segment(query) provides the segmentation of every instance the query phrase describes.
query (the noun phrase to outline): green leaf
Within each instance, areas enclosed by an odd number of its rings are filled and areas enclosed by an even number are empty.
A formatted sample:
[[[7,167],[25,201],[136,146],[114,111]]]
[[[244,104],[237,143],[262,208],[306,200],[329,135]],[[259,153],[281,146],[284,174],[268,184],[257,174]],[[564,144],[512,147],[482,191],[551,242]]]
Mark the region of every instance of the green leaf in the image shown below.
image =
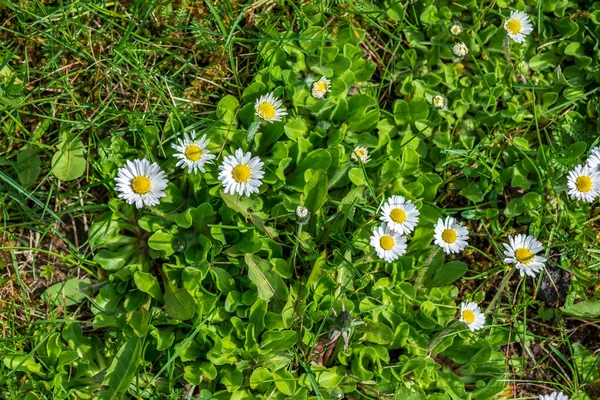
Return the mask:
[[[90,280],[86,278],[84,279],[70,279],[66,281],[55,284],[50,287],[43,293],[42,298],[47,304],[56,306],[57,305],[63,305],[70,306],[82,302],[86,297],[90,297],[92,293],[92,284]]]
[[[235,289],[235,281],[228,272],[221,268],[211,266],[209,271],[219,290],[224,293],[228,293]]]
[[[156,277],[149,273],[142,272],[137,270],[134,274],[134,280],[135,284],[139,290],[150,295],[155,299],[161,301],[163,300],[163,295],[158,281]]]
[[[427,287],[433,287],[449,285],[461,277],[467,272],[468,268],[466,264],[462,262],[458,261],[451,261],[438,268],[430,282],[427,285]]]
[[[560,57],[553,52],[549,51],[532,57],[529,61],[529,67],[535,71],[539,71],[543,69],[551,67],[555,67],[558,62],[560,61]]]
[[[299,118],[295,118],[290,120],[286,123],[284,127],[284,131],[287,137],[292,140],[296,141],[298,137],[306,137],[308,132],[308,128],[306,124],[303,119]]]
[[[600,356],[592,355],[585,347],[578,343],[573,343],[573,349],[575,365],[576,365],[578,373],[582,380],[582,383],[589,382],[596,382],[600,377],[600,364],[598,363]]]
[[[317,213],[326,201],[328,193],[328,178],[325,172],[321,169],[318,169],[313,175],[304,188],[304,193],[305,197],[304,206],[313,214]]]
[[[296,388],[296,381],[292,374],[284,368],[281,369],[273,373],[273,378],[275,382],[277,389],[286,395],[291,396],[295,392]]]
[[[5,356],[3,360],[4,364],[8,369],[28,373],[33,373],[44,378],[46,375],[42,370],[42,365],[37,362],[32,355],[20,354],[10,354]]]
[[[168,327],[164,328],[162,327],[160,328],[155,328],[151,331],[151,335],[156,339],[157,343],[157,351],[163,351],[169,348],[173,345],[175,337],[174,332],[174,327]]]
[[[257,367],[252,373],[250,377],[250,387],[261,392],[265,392],[272,383],[273,379],[272,374],[269,370],[263,367]]]
[[[163,252],[166,257],[167,257],[175,253],[174,242],[175,240],[173,234],[160,230],[151,235],[148,239],[148,246],[152,249]]]
[[[102,385],[106,387],[97,398],[102,400],[115,399],[120,399],[122,394],[126,392],[136,372],[140,358],[140,339],[137,337],[131,337],[121,346],[107,371]]]
[[[243,382],[243,374],[234,366],[226,365],[221,368],[220,375],[221,376],[220,383],[224,385],[227,391],[231,393],[234,392],[240,388]]]
[[[29,145],[19,151],[17,155],[16,169],[17,169],[18,178],[22,186],[27,187],[35,184],[41,171],[41,160],[38,154],[38,147],[31,145]]]
[[[64,135],[62,141],[58,146],[58,150],[54,155],[52,161],[52,168],[51,172],[59,179],[66,181],[74,180],[82,176],[85,171],[87,164],[84,155],[84,147],[82,142],[77,138],[71,138],[70,135]]]
[[[165,309],[169,317],[178,320],[189,320],[195,315],[195,301],[188,291],[182,288],[171,288],[169,283],[165,287],[165,293],[164,297],[165,305]]]
[[[297,342],[298,338],[298,334],[294,331],[288,330],[268,330],[263,333],[262,338],[260,345],[263,353],[267,354],[274,351],[283,351],[291,349]]]
[[[240,104],[236,97],[231,95],[227,95],[220,100],[217,106],[217,118],[219,118],[223,124],[231,125],[235,118],[236,111]]]
[[[565,314],[583,318],[587,319],[600,317],[600,300],[587,300],[575,304],[569,307],[561,307],[561,309]]]
[[[365,325],[361,325],[356,328],[364,333],[361,340],[384,345],[392,342],[394,338],[394,333],[390,327],[382,323],[378,322],[368,321]]]
[[[324,388],[328,389],[332,389],[338,386],[342,380],[346,375],[345,368],[341,366],[337,366],[324,371],[319,375],[318,380],[319,385]]]
[[[149,329],[150,314],[147,309],[143,307],[135,311],[134,311],[129,320],[129,324],[132,328],[135,334],[139,337],[145,337]]]
[[[331,164],[332,160],[331,156],[327,150],[323,149],[318,149],[311,152],[305,156],[294,171],[289,175],[287,180],[292,188],[299,191],[303,190],[305,183],[304,174],[307,169],[318,170],[318,169],[327,170]]]
[[[94,256],[93,260],[99,264],[105,270],[111,272],[115,272],[121,269],[126,264],[132,254],[125,251],[118,251],[112,252],[108,250],[103,249]]]
[[[212,363],[204,362],[194,362],[189,364],[184,367],[184,379],[189,383],[195,385],[199,385],[208,380],[214,380],[217,375],[217,371],[215,367]]]
[[[286,299],[288,294],[288,290],[282,279],[277,273],[273,271],[273,267],[269,262],[258,257],[252,254],[246,254],[245,257],[246,264],[248,265],[248,275],[250,279],[257,287],[259,297],[268,302],[274,295],[280,300]]]

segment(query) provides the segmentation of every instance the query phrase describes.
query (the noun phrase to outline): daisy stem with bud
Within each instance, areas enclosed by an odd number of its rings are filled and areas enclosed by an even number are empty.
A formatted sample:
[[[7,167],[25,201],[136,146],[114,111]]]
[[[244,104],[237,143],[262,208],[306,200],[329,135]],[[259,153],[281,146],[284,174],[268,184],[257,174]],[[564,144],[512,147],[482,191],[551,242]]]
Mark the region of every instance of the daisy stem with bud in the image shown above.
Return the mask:
[[[509,65],[512,65],[512,62],[510,54],[510,40],[509,36],[506,36],[504,42],[504,48],[507,61]]]
[[[503,291],[506,285],[516,269],[517,268],[510,268],[510,270],[505,276],[498,287],[498,290],[486,309],[485,314],[489,313],[492,308],[493,308],[495,303],[497,302]]]
[[[157,207],[150,206],[149,209],[155,214],[172,222],[176,222],[176,219],[172,216],[161,211],[156,208]]]
[[[253,146],[255,136],[256,136],[259,131],[262,124],[263,123],[259,120],[250,124],[247,131],[246,135],[246,139],[249,146]]]
[[[426,262],[422,267],[415,281],[414,287],[417,294],[421,285],[428,266],[430,265],[433,260],[435,256],[441,248],[442,247],[436,246],[435,246],[434,250],[431,252],[429,257]]]
[[[448,332],[452,329],[456,328],[460,323],[460,321],[459,321],[454,320],[447,328],[437,335],[427,347],[427,353],[428,357],[431,357],[431,354],[435,348],[446,336]]]
[[[338,169],[330,180],[328,190],[329,190],[335,186],[348,172],[351,167],[352,167],[352,162],[348,161],[340,167]]]

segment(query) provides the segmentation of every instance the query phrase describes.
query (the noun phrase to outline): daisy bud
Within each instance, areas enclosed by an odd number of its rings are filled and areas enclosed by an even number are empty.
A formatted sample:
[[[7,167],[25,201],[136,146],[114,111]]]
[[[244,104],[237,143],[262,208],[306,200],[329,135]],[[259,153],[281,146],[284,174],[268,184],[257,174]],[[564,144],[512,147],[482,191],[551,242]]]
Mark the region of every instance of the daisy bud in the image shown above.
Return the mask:
[[[432,101],[432,105],[435,109],[442,110],[446,109],[447,105],[447,100],[445,96],[441,95],[437,95],[433,97]]]
[[[453,45],[452,50],[453,52],[456,57],[463,58],[468,54],[468,49],[466,45],[461,42],[457,42]]]
[[[297,221],[299,225],[303,225],[307,223],[309,221],[310,217],[311,216],[309,211],[308,208],[299,205],[296,209],[296,215]]]
[[[453,36],[457,36],[461,34],[463,32],[463,28],[461,24],[459,23],[454,23],[450,28],[450,32]]]

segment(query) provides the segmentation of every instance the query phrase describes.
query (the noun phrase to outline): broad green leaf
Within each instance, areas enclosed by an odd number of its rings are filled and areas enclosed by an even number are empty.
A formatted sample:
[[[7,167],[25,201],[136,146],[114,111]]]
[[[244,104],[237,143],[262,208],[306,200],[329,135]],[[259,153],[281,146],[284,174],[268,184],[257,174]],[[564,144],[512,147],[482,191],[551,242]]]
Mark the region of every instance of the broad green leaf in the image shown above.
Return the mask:
[[[326,173],[322,169],[318,169],[313,175],[308,183],[304,187],[304,193],[305,197],[304,206],[313,214],[317,213],[326,201],[328,193],[328,181]]]
[[[331,389],[337,387],[346,375],[345,368],[341,366],[337,366],[324,371],[319,375],[318,380],[319,385],[324,388]]]
[[[42,365],[38,363],[32,355],[20,354],[9,354],[4,357],[3,361],[6,368],[12,370],[16,369],[18,371],[24,372],[30,374],[32,373],[44,378],[47,374],[42,371]]]
[[[41,160],[38,154],[38,148],[32,145],[28,145],[22,149],[17,154],[17,158],[16,167],[19,180],[23,187],[27,187],[36,183],[41,171]]]
[[[273,378],[275,382],[277,389],[286,395],[291,396],[295,392],[296,388],[296,380],[291,373],[284,368],[280,369],[280,370],[273,372]]]
[[[84,155],[84,147],[82,142],[77,138],[73,138],[68,135],[63,135],[62,142],[58,145],[58,150],[54,155],[52,161],[52,167],[51,172],[59,179],[66,181],[77,179],[84,173],[87,165]]]
[[[468,268],[466,264],[460,261],[451,261],[438,268],[430,282],[428,282],[427,287],[432,287],[449,285],[461,277],[467,272]]]
[[[83,279],[70,279],[66,281],[55,284],[50,287],[43,293],[42,298],[47,304],[56,306],[57,305],[63,305],[70,306],[82,302],[86,297],[90,297],[92,293],[92,284],[90,279],[85,278]]]
[[[600,300],[587,300],[575,304],[569,307],[561,307],[561,309],[565,314],[587,319],[592,318],[596,318],[600,317]]]
[[[98,398],[102,400],[116,399],[120,399],[127,390],[136,372],[140,358],[140,339],[137,337],[131,337],[121,346],[109,367],[102,383],[104,388]]]
[[[219,290],[224,293],[228,293],[235,289],[235,281],[228,272],[221,268],[211,266],[209,271]]]
[[[174,327],[161,327],[159,328],[155,328],[151,331],[151,335],[156,339],[157,343],[157,351],[164,351],[172,346],[175,338],[174,331]]]
[[[366,324],[357,326],[356,329],[363,333],[360,340],[384,345],[392,342],[394,338],[394,333],[390,327],[382,323],[370,321],[369,320]]]
[[[129,320],[129,324],[132,328],[137,336],[141,337],[145,337],[147,333],[149,328],[150,314],[147,309],[143,307],[135,311],[134,311]]]
[[[250,387],[259,391],[263,392],[267,390],[269,386],[273,384],[273,380],[272,373],[267,369],[263,367],[257,367],[252,373],[250,377]]]
[[[221,378],[219,382],[226,387],[227,391],[231,393],[234,392],[240,388],[243,382],[243,376],[241,372],[234,366],[225,365],[221,368],[220,373]]]
[[[165,256],[169,256],[174,254],[175,250],[174,246],[175,238],[173,234],[160,230],[151,235],[148,239],[148,246],[152,249],[157,250],[163,252]]]
[[[194,298],[190,295],[188,291],[182,288],[170,288],[168,283],[165,287],[164,302],[165,300],[165,309],[169,317],[178,320],[189,320],[195,315],[195,305]]]
[[[273,271],[273,267],[269,262],[251,254],[246,254],[245,257],[246,264],[248,265],[248,275],[250,279],[257,287],[259,296],[267,302],[275,295],[279,300],[283,300],[287,298],[288,290],[283,280],[277,273]]]
[[[532,57],[529,61],[529,67],[535,71],[539,71],[543,69],[556,66],[560,59],[560,57],[556,54],[554,52],[548,51]]]
[[[162,301],[163,295],[158,281],[156,277],[149,273],[138,271],[134,272],[134,280],[135,284],[139,290],[143,292],[148,294],[157,300]]]

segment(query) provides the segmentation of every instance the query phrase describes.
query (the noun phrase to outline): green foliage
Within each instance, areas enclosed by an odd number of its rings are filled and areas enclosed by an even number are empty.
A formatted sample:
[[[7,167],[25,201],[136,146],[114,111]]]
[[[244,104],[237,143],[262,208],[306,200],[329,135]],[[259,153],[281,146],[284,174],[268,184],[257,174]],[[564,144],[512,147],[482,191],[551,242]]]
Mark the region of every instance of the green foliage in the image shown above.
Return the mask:
[[[97,118],[95,105],[81,122],[59,114],[31,131],[14,157],[0,156],[0,177],[10,195],[0,194],[1,205],[17,203],[18,215],[29,212],[33,201],[45,214],[53,196],[42,191],[46,203],[35,196],[40,177],[74,184],[89,170],[90,185],[108,198],[88,231],[89,255],[72,249],[77,266],[91,273],[86,279],[73,275],[47,288],[42,297],[49,307],[74,313],[50,325],[30,328],[31,337],[2,349],[3,371],[12,393],[49,395],[53,398],[176,398],[185,395],[208,399],[251,398],[299,399],[326,398],[487,399],[505,395],[509,379],[528,380],[526,358],[507,355],[507,344],[529,354],[542,336],[539,321],[561,327],[547,339],[563,346],[552,350],[574,376],[546,375],[548,382],[561,376],[563,390],[578,399],[589,399],[600,374],[597,357],[586,346],[572,342],[564,329],[568,316],[590,321],[599,318],[596,270],[599,264],[594,206],[566,197],[566,173],[583,162],[598,138],[596,38],[600,33],[597,5],[590,6],[589,15],[578,13],[579,4],[563,1],[518,3],[534,19],[534,31],[524,44],[506,43],[502,23],[515,6],[502,0],[484,9],[474,2],[325,1],[271,5],[278,12],[251,3],[186,1],[159,1],[150,7],[135,1],[128,16],[103,5],[75,3],[93,18],[115,18],[115,39],[106,68],[120,73],[106,78],[110,97],[122,86],[151,99],[141,111],[123,113],[118,107]],[[193,175],[176,166],[171,145],[182,132],[194,129],[207,135],[217,163],[240,147],[263,160],[265,173],[259,193],[246,197],[224,193],[217,165],[206,165],[207,173]],[[560,308],[546,308],[537,297],[543,273],[537,281],[515,278],[503,262],[502,243],[516,233],[529,233],[545,243],[547,262],[574,276]],[[391,264],[378,259],[368,241],[384,200],[394,194],[413,200],[420,212],[419,226],[410,234],[407,253]],[[115,196],[113,179],[124,162],[137,157],[158,162],[170,180],[159,205],[138,210]],[[219,92],[214,113],[195,114],[187,76],[236,65],[251,50],[246,73],[236,67],[232,77],[211,82]],[[26,125],[23,82],[4,61],[0,66],[0,110],[8,113],[1,128],[8,133]],[[433,244],[434,223],[447,215],[467,222],[471,246],[459,255],[446,255]],[[271,92],[283,101],[288,114],[282,122],[260,123],[254,109],[257,98]],[[204,49],[204,70],[193,67],[195,54],[166,51],[149,62],[142,47],[128,47],[130,43],[154,38],[166,47]],[[485,329],[471,333],[456,317],[462,300],[486,304]],[[44,41],[44,62],[51,66],[63,50],[47,36]],[[322,76],[331,80],[331,91],[321,100],[311,95],[312,84]],[[91,63],[94,57],[67,36],[55,40]],[[459,39],[470,49],[467,58],[456,60],[450,47]],[[357,145],[369,149],[369,162],[351,158]],[[432,97],[441,94],[447,99],[447,109],[433,108]],[[309,209],[308,221],[299,221],[294,214],[299,204]],[[451,37],[449,26],[460,21],[465,32]],[[53,4],[51,22],[66,12]],[[111,127],[87,136],[97,123]],[[259,33],[242,25],[254,18]],[[52,130],[54,141],[42,141],[46,129]],[[44,112],[54,116],[53,104],[42,104]],[[50,214],[56,223],[67,213]],[[24,24],[34,17],[21,15]]]

